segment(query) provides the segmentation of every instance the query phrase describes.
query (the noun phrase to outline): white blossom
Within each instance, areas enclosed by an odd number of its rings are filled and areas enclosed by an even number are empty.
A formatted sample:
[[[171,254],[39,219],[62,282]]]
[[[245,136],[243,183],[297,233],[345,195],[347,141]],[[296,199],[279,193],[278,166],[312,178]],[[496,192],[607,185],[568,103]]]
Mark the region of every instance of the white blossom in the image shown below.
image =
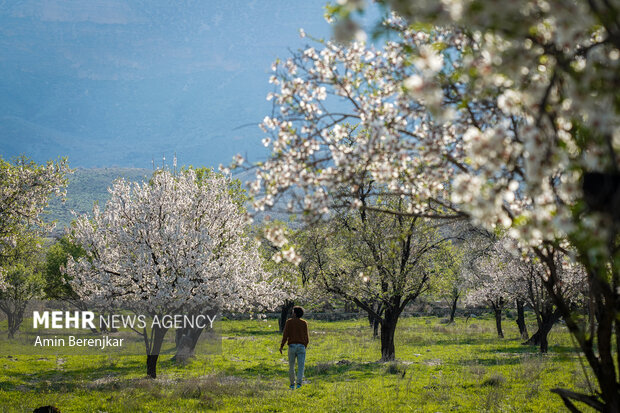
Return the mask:
[[[102,212],[95,208],[92,216],[80,216],[71,232],[71,239],[87,251],[87,256],[76,261],[69,259],[66,271],[71,278],[74,290],[82,298],[107,304],[126,305],[151,313],[162,311],[170,313],[184,309],[212,307],[230,311],[254,308],[261,310],[274,308],[280,300],[280,292],[271,282],[262,268],[257,242],[246,235],[247,219],[231,196],[228,178],[214,174],[202,182],[197,182],[195,172],[191,169],[176,176],[165,170],[157,171],[149,182],[140,184],[117,180],[110,190],[111,196]]]

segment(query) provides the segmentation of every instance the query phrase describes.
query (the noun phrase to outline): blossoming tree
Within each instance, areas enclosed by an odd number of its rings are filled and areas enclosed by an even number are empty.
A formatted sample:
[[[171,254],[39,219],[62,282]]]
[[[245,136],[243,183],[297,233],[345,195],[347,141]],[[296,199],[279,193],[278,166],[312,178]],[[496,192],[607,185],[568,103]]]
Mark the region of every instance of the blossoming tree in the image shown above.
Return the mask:
[[[275,65],[274,115],[266,118],[261,126],[271,134],[263,142],[272,149],[272,156],[261,165],[253,189],[262,195],[256,201],[257,209],[272,205],[282,191],[295,186],[300,195],[295,206],[316,215],[331,208],[329,194],[337,186],[357,187],[361,170],[369,174],[390,193],[402,195],[410,202],[406,213],[422,216],[466,216],[489,229],[499,225],[509,229],[509,235],[536,254],[546,267],[545,284],[600,384],[600,393],[591,396],[555,388],[569,408],[575,408],[570,400],[579,400],[598,410],[620,410],[620,384],[616,371],[620,355],[612,345],[614,330],[620,329],[617,314],[619,300],[618,239],[620,183],[617,172],[619,141],[617,85],[620,81],[619,13],[609,1],[516,1],[506,5],[489,1],[414,2],[409,0],[383,1],[405,18],[392,18],[383,26],[400,36],[377,49],[355,42],[345,46],[327,42],[318,50],[310,47]],[[569,248],[567,241],[576,249],[579,261],[585,266],[599,320],[592,328],[576,317],[555,288],[559,281],[555,259]],[[351,12],[361,7],[362,1],[342,1],[339,10],[349,29]]]
[[[521,286],[513,275],[515,263],[509,252],[501,248],[501,243],[496,243],[483,253],[476,256],[464,270],[466,276],[468,287],[467,301],[471,304],[488,306],[493,310],[498,337],[504,338],[502,326],[502,314],[505,307],[517,296]]]
[[[4,257],[11,254],[11,249],[17,245],[19,235],[24,229],[35,230],[43,230],[50,229],[51,225],[44,222],[41,218],[41,214],[48,204],[51,195],[63,195],[67,180],[66,175],[70,172],[66,159],[62,159],[56,162],[50,161],[43,165],[39,165],[23,156],[9,162],[0,157],[0,255]]]
[[[156,171],[149,183],[130,183],[121,179],[115,182],[110,190],[111,196],[102,212],[96,205],[91,216],[80,216],[72,230],[72,241],[86,250],[86,255],[76,260],[69,258],[66,271],[70,277],[73,289],[82,298],[107,305],[126,306],[144,314],[157,315],[162,314],[189,313],[209,307],[221,310],[271,309],[281,300],[280,293],[263,270],[256,240],[247,236],[247,220],[230,192],[229,178],[211,173],[197,182],[195,171],[190,169],[175,175],[166,170]],[[155,379],[158,356],[167,328],[155,326],[149,335],[146,329],[140,332],[144,337],[147,356],[147,374]]]
[[[548,349],[548,335],[555,323],[563,316],[543,283],[546,276],[546,268],[537,257],[530,256],[527,260],[520,259],[516,264],[516,271],[513,275],[520,286],[519,295],[535,314],[538,329],[525,344],[539,345],[541,353],[546,353]],[[555,287],[555,294],[562,297],[563,302],[573,309],[582,309],[587,295],[587,278],[582,265],[572,261],[565,255],[557,255],[555,259],[558,281]],[[594,313],[588,315],[594,318]]]
[[[404,0],[378,0],[389,10],[393,10],[413,25],[434,25],[466,33],[474,42],[471,49],[463,49],[462,70],[455,71],[468,86],[466,97],[462,102],[463,109],[487,96],[497,96],[497,105],[511,120],[487,125],[473,123],[468,136],[477,173],[461,176],[458,183],[471,191],[458,199],[473,216],[489,224],[499,220],[511,228],[511,236],[530,246],[546,267],[545,285],[598,381],[599,390],[589,395],[554,388],[570,410],[578,410],[573,401],[579,401],[599,411],[620,411],[620,382],[617,371],[620,361],[617,339],[620,326],[618,315],[619,302],[618,235],[620,203],[620,179],[618,171],[620,140],[620,104],[617,93],[620,76],[620,8],[616,2],[597,0],[586,1],[520,0],[508,2],[455,0],[437,2]],[[577,259],[585,266],[594,312],[602,315],[594,325],[581,321],[555,291],[559,281],[556,257],[566,252],[566,238],[577,251]],[[340,18],[337,26],[342,38],[362,38],[352,16],[365,7],[362,0],[343,0],[333,10]],[[413,57],[416,51],[405,51],[403,58]],[[515,199],[521,199],[522,207],[514,209]],[[520,190],[514,197],[510,188]]]
[[[493,241],[489,248],[475,258],[467,269],[470,286],[469,300],[473,303],[489,305],[495,312],[498,335],[503,338],[501,326],[501,310],[510,302],[521,301],[532,309],[536,316],[538,330],[524,344],[540,345],[540,351],[544,353],[548,351],[548,335],[555,323],[561,318],[561,314],[544,284],[545,275],[545,267],[534,254],[522,256],[514,240],[507,238],[501,238]],[[585,271],[581,265],[571,261],[567,255],[557,255],[556,259],[557,273],[559,280],[555,287],[555,293],[561,296],[564,302],[575,309],[583,303],[586,281]]]

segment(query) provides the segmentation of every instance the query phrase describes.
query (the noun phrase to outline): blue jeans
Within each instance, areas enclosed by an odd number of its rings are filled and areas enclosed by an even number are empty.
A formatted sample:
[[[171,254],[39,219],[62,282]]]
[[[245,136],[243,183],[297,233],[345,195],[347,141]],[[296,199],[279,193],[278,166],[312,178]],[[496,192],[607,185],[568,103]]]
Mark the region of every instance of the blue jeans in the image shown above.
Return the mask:
[[[306,350],[305,346],[302,344],[289,344],[288,349],[289,371],[289,378],[291,386],[295,384],[295,359],[297,358],[298,369],[297,374],[297,384],[301,386],[304,373]]]

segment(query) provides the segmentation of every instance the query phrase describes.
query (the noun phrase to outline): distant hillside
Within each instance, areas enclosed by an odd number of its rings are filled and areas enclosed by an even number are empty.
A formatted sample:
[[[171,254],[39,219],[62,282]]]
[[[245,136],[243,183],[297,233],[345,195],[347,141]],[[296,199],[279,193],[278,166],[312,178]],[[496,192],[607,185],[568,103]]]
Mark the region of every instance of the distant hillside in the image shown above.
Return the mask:
[[[108,188],[111,186],[114,180],[121,177],[127,180],[134,181],[142,181],[147,177],[151,175],[152,171],[147,169],[129,168],[96,168],[92,169],[78,168],[69,178],[69,184],[67,188],[67,196],[64,204],[58,199],[54,199],[49,203],[47,222],[56,221],[57,225],[53,235],[57,236],[62,234],[65,227],[69,225],[73,218],[72,210],[80,214],[92,212],[94,202],[98,201],[102,207],[109,198]]]

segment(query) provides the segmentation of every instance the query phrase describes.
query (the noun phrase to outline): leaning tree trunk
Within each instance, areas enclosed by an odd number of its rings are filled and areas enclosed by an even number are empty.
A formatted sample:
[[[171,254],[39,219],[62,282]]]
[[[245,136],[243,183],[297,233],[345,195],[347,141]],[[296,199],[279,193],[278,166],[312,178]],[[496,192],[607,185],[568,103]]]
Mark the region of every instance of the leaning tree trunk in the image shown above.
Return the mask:
[[[283,332],[286,322],[289,317],[291,311],[294,306],[295,305],[293,300],[288,300],[288,299],[282,304],[281,309],[281,311],[279,321],[279,332]]]
[[[537,320],[538,330],[523,344],[540,346],[540,353],[548,353],[548,335],[554,325],[561,317],[559,310],[551,311],[549,308],[541,312]]]
[[[145,335],[145,341],[147,345],[147,358],[146,363],[147,371],[147,375],[155,380],[156,376],[157,361],[162,346],[164,337],[168,329],[160,327],[154,327],[154,332],[150,344],[147,337]]]
[[[525,345],[532,345],[539,346],[540,344],[540,329],[538,329],[533,335],[529,337],[530,338],[521,344]]]
[[[394,335],[398,319],[398,314],[389,309],[385,309],[385,314],[381,322],[381,350],[382,356],[381,361],[391,361],[395,360],[395,356]]]
[[[458,294],[454,296],[451,304],[450,317],[448,323],[449,324],[453,323],[454,321],[455,316],[457,308],[458,298],[459,300],[459,296]]]
[[[529,336],[527,329],[527,326],[525,322],[524,308],[524,304],[523,300],[516,299],[517,317],[516,322],[518,326],[521,337],[523,340],[527,340]]]
[[[26,301],[22,302],[14,300],[5,300],[0,303],[0,308],[3,313],[7,316],[8,338],[10,339],[14,338],[15,333],[18,331],[23,321],[23,318],[26,305]]]
[[[344,312],[346,313],[350,313],[355,312],[356,308],[357,309],[356,305],[348,301],[345,301],[344,304]]]
[[[193,327],[189,327],[185,328],[176,329],[175,335],[176,353],[173,358],[174,360],[183,361],[193,356],[195,351],[195,348],[204,328]]]

